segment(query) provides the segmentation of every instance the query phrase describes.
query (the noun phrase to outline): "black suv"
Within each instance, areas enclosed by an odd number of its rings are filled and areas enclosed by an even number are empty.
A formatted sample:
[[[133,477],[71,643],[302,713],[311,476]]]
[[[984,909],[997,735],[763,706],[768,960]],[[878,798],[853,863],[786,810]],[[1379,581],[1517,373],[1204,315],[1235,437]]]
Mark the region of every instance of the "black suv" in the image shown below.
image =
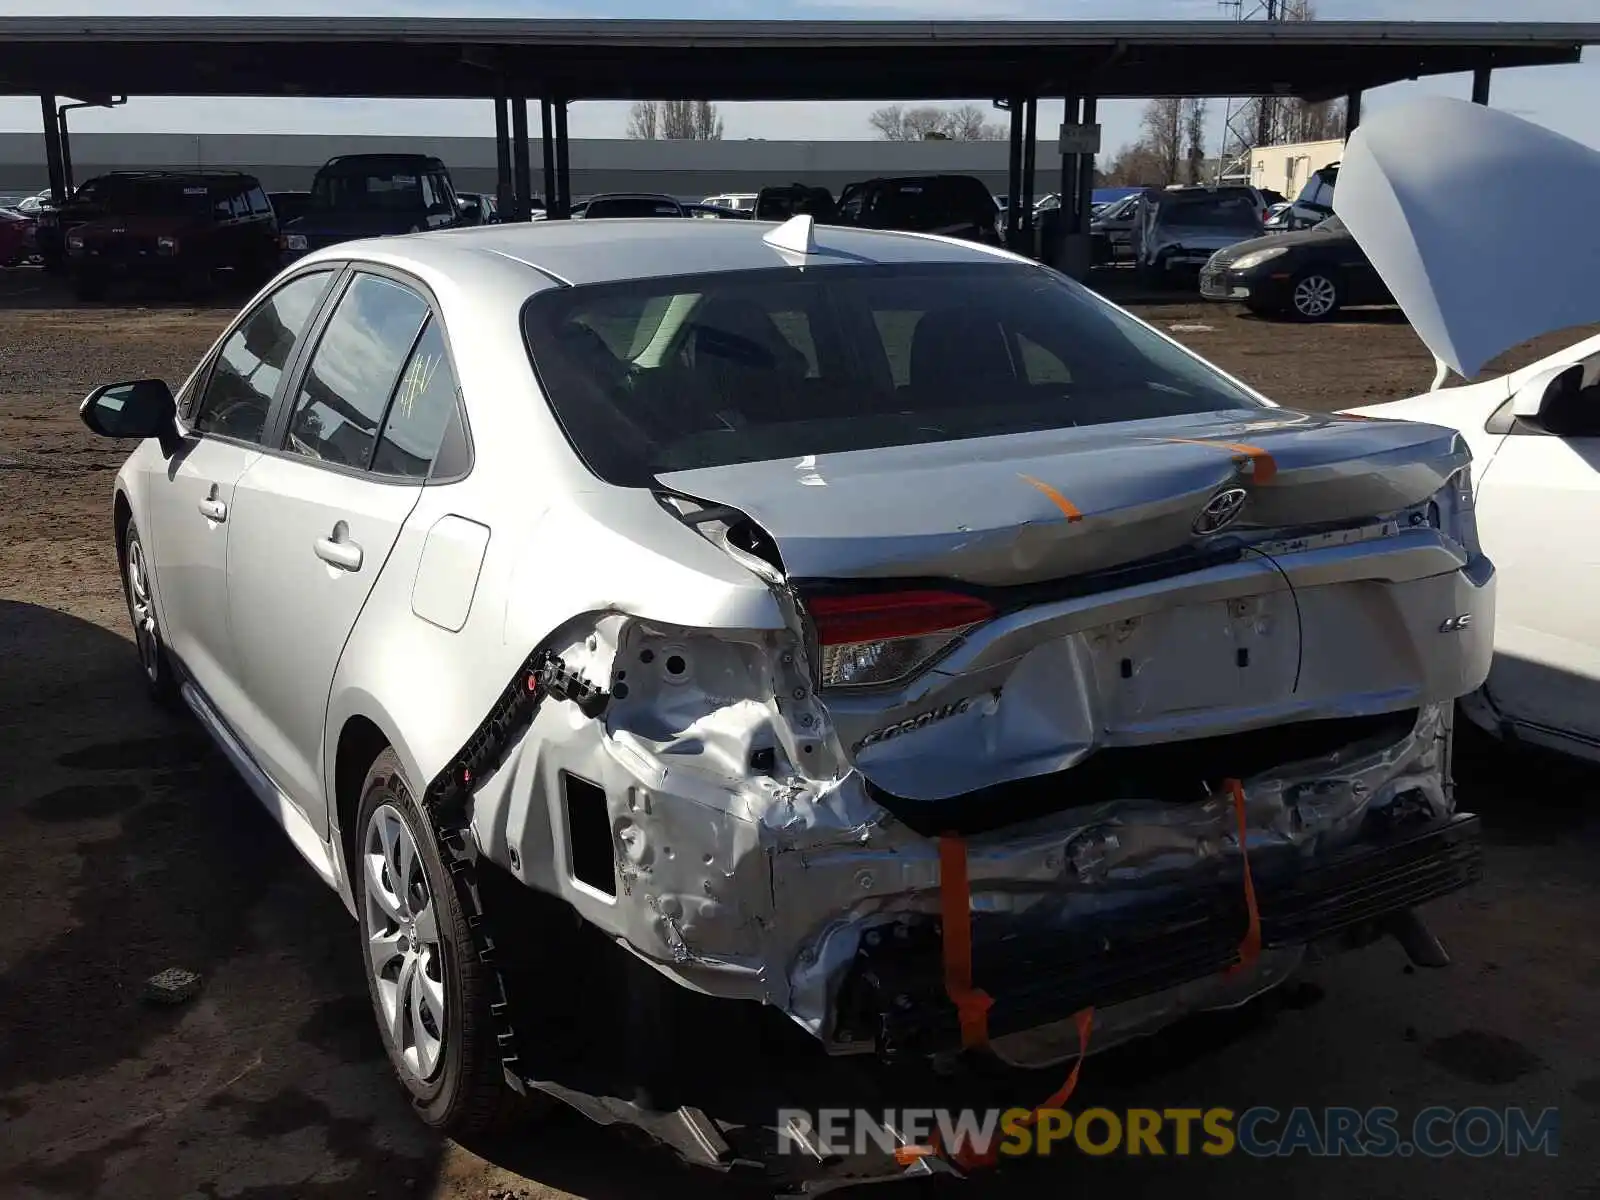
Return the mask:
[[[304,214],[285,224],[281,234],[282,259],[287,263],[312,250],[353,239],[427,231],[475,223],[458,203],[458,197],[446,166],[437,157],[405,154],[359,154],[331,158],[318,170],[312,182],[310,203]]]
[[[810,186],[800,183],[787,185],[764,187],[757,195],[753,210],[753,219],[761,221],[784,221],[801,214],[810,215],[816,223],[835,223],[837,214],[834,198],[827,188]]]
[[[87,181],[60,212],[68,273],[80,298],[96,299],[115,281],[172,285],[190,292],[203,290],[221,270],[254,286],[270,278],[276,269],[277,221],[266,194],[254,176],[233,172],[117,172]]]
[[[936,175],[873,179],[848,185],[840,194],[838,205],[838,223],[868,228],[943,234],[991,244],[1002,241],[996,224],[1000,209],[984,182],[971,175]]]

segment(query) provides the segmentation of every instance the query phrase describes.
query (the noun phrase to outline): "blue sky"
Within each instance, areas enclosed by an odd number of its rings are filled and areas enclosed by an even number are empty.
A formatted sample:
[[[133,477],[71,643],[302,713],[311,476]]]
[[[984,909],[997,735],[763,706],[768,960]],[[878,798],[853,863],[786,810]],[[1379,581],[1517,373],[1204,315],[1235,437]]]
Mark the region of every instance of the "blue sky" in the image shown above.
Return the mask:
[[[435,101],[205,100],[136,98],[112,113],[87,110],[72,115],[74,131],[492,134],[492,112],[487,102]],[[688,11],[701,18],[772,18],[772,0],[699,0],[690,8],[665,0],[452,0],[447,6],[422,0],[344,0],[335,7],[312,0],[147,0],[138,4],[109,0],[0,0],[0,15],[99,15],[210,14],[316,15],[334,10],[343,15],[624,17],[668,17]],[[1213,19],[1221,15],[1216,0],[806,0],[783,7],[782,16],[792,19]],[[1590,50],[1579,65],[1497,71],[1491,102],[1600,149],[1600,50]],[[1317,0],[1318,15],[1327,19],[1455,20],[1600,20],[1600,0],[1384,0]],[[815,139],[870,137],[871,103],[722,105],[726,138]],[[626,123],[626,103],[583,102],[573,105],[569,124],[574,137],[621,137]],[[1468,96],[1471,82],[1466,77],[1448,76],[1385,88],[1367,95],[1368,109],[1423,92]],[[1101,105],[1106,150],[1113,150],[1136,137],[1140,105],[1134,100]],[[34,130],[40,126],[37,100],[0,97],[0,130]],[[1041,101],[1040,130],[1051,130],[1060,119],[1060,105]],[[1223,103],[1212,104],[1212,122],[1220,134]]]

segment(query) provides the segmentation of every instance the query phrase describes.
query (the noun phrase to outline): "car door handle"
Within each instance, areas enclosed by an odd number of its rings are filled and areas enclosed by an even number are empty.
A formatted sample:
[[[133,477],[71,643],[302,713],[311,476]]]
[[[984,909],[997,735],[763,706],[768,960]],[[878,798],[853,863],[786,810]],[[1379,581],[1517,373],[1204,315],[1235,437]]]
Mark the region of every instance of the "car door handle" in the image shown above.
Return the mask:
[[[363,551],[359,545],[347,540],[347,533],[341,528],[336,528],[334,537],[317,539],[314,545],[315,552],[320,559],[337,568],[352,572],[360,570],[363,562]]]
[[[217,522],[225,522],[227,515],[227,505],[222,501],[213,497],[199,501],[197,506],[200,513],[209,520]]]

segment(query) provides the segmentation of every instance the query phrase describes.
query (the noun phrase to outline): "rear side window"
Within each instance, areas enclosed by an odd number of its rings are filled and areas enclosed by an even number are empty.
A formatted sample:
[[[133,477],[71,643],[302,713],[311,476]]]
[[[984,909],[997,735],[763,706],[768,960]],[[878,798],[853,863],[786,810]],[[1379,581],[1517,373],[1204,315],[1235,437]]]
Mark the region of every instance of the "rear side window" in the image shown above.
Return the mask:
[[[371,467],[378,473],[419,479],[428,477],[446,430],[457,409],[457,388],[440,326],[436,319],[429,322],[401,374],[391,399]]]
[[[358,274],[343,294],[318,343],[295,400],[286,439],[286,448],[302,455],[337,465],[365,469],[369,464],[384,411],[429,311],[426,302],[413,290],[380,276]]]
[[[524,308],[525,335],[544,391],[577,452],[599,476],[623,486],[645,486],[659,473],[740,462],[1001,435],[1196,412],[1255,409],[1260,403],[1199,360],[1052,272],[1019,263],[885,265],[726,273],[553,289],[534,296]]]
[[[299,276],[284,284],[264,302],[226,339],[216,359],[191,425],[197,431],[259,443],[265,431],[265,423],[285,368],[331,280],[332,272],[324,271]]]

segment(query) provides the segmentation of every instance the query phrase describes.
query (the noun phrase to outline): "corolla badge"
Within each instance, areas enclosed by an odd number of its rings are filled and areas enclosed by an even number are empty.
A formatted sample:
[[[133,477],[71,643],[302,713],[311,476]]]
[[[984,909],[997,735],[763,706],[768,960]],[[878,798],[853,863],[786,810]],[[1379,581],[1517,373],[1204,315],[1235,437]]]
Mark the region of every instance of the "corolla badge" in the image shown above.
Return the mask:
[[[1200,535],[1215,533],[1228,526],[1238,517],[1248,497],[1248,493],[1244,488],[1232,487],[1220,491],[1213,495],[1194,522],[1192,527],[1195,534]]]

